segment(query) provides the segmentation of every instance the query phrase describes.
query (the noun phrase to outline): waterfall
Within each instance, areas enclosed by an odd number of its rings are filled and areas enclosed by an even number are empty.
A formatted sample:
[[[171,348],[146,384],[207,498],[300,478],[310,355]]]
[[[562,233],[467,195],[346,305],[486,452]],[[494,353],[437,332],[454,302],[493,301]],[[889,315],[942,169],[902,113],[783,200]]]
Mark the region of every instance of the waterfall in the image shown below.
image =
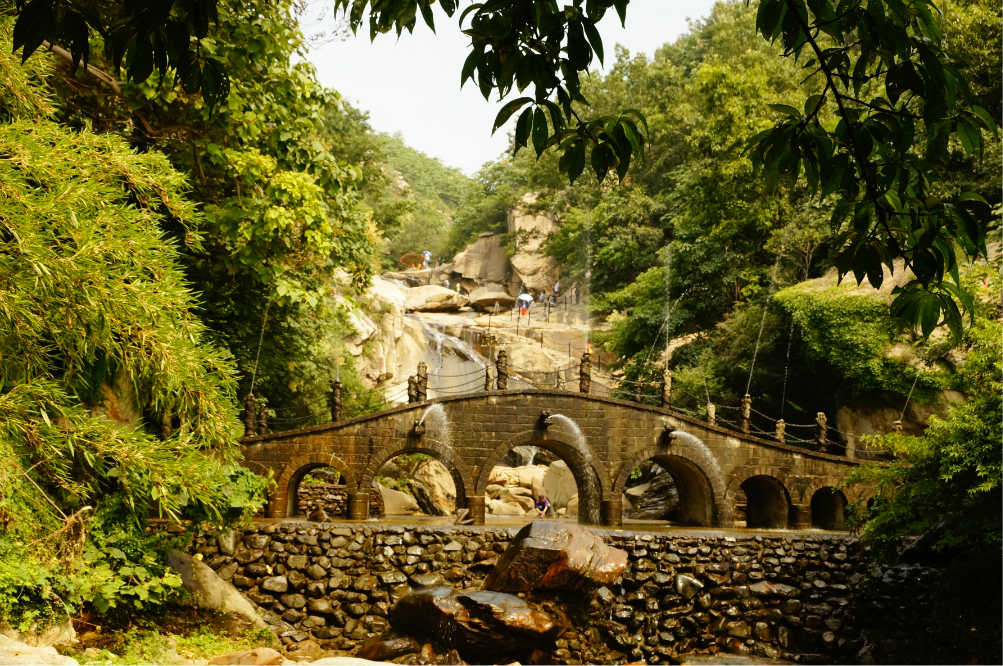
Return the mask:
[[[594,455],[588,444],[587,440],[577,423],[569,417],[559,414],[552,415],[553,421],[562,423],[571,433],[575,448],[587,464],[591,466],[593,470],[597,467]],[[601,519],[597,503],[583,501],[587,498],[594,498],[601,499],[601,494],[595,485],[595,471],[589,470],[584,475],[583,481],[584,487],[578,489],[580,506],[588,507],[587,523],[592,524],[599,524]]]

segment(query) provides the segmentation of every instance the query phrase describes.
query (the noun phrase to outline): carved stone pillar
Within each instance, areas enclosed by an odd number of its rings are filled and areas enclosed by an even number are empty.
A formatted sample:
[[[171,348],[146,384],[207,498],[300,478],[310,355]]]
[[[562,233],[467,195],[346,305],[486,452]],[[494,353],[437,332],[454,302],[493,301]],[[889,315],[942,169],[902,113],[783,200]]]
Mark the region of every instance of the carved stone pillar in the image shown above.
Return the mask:
[[[427,386],[428,382],[427,367],[423,361],[418,364],[417,371],[417,394],[419,403],[427,400]]]
[[[508,379],[507,360],[507,354],[505,350],[499,350],[496,361],[496,386],[497,390],[507,390]]]
[[[340,422],[343,418],[343,402],[342,383],[338,380],[331,382],[331,418],[334,423]]]
[[[409,403],[414,403],[418,402],[418,388],[416,376],[412,375],[408,377],[408,386],[407,390]]]
[[[579,386],[580,392],[586,394],[590,393],[591,379],[591,355],[587,351],[582,355],[580,367],[580,377]]]
[[[827,448],[828,443],[827,438],[827,418],[823,412],[818,412],[816,419],[818,425],[817,432],[817,447],[818,451],[824,452]]]
[[[257,421],[256,426],[257,434],[260,436],[269,434],[268,423],[267,406],[266,401],[262,400],[258,406]]]
[[[473,524],[481,525],[485,524],[486,516],[486,496],[469,496],[466,498],[467,508],[469,512],[468,516],[473,522]]]
[[[741,402],[741,431],[746,434],[750,434],[751,404],[751,398],[749,394],[745,394]]]
[[[706,420],[708,424],[712,426],[716,425],[716,408],[714,404],[710,402],[707,402],[706,407],[707,416]]]
[[[600,516],[601,524],[605,526],[617,526],[622,525],[623,502],[621,497],[612,499],[605,499],[601,500],[600,509]]]
[[[784,444],[785,442],[785,422],[782,418],[777,422],[776,427],[775,438],[779,443]]]
[[[255,396],[250,392],[245,399],[244,430],[244,437],[253,437],[256,433],[256,420],[257,412]]]
[[[901,420],[897,420],[893,422],[893,434],[898,435],[903,435],[903,424]]]
[[[491,385],[491,377],[490,370],[489,366],[485,366],[485,383],[484,388],[485,392],[491,391],[492,386]]]
[[[370,497],[369,493],[350,492],[348,495],[347,518],[350,520],[365,520],[369,518],[370,502]]]

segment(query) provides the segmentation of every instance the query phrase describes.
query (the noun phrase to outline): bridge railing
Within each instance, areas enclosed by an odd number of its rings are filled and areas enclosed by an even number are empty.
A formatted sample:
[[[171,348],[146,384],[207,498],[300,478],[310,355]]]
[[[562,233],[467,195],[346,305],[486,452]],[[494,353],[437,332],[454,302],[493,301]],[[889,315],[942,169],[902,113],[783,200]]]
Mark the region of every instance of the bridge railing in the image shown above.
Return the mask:
[[[245,407],[245,436],[267,434],[273,426],[280,431],[338,422],[410,403],[420,403],[432,398],[520,387],[574,391],[664,407],[702,421],[740,433],[823,452],[831,450],[845,456],[848,443],[855,436],[828,425],[824,412],[818,414],[815,423],[788,423],[782,418],[776,419],[752,407],[751,399],[747,394],[740,405],[714,404],[708,398],[702,412],[673,403],[673,396],[681,394],[699,405],[703,399],[677,386],[673,388],[671,373],[666,371],[662,381],[632,380],[599,372],[592,367],[592,355],[586,350],[580,362],[552,370],[542,370],[508,365],[507,353],[501,350],[495,363],[480,369],[454,375],[429,374],[424,363],[419,364],[417,374],[408,378],[406,385],[388,394],[376,389],[345,393],[340,382],[333,382],[330,395],[307,406],[309,413],[293,415],[271,413],[250,394]],[[773,432],[762,429],[752,414],[774,426]],[[886,453],[885,449],[868,449],[872,453]],[[901,423],[896,422],[896,431],[901,433]],[[720,408],[727,416],[716,414]]]

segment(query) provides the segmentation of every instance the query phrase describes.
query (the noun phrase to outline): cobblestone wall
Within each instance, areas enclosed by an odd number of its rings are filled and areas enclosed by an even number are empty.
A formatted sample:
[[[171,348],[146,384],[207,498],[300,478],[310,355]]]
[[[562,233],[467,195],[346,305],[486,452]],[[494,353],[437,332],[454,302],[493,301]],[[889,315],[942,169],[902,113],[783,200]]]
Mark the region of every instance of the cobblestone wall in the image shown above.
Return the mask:
[[[645,659],[650,663],[671,662],[678,654],[723,652],[808,663],[873,663],[875,657],[892,662],[895,650],[908,641],[908,615],[924,597],[905,579],[920,575],[919,570],[875,572],[858,540],[845,535],[765,534],[714,535],[632,533],[599,530],[610,544],[629,552],[629,564],[620,581],[580,597],[552,594],[529,595],[549,611],[565,613],[573,626],[546,654],[535,655],[540,663],[621,663]],[[477,589],[517,529],[338,525],[287,522],[266,525],[246,531],[237,543],[202,539],[196,546],[210,566],[258,605],[289,651],[318,648],[351,650],[388,629],[387,611],[415,585],[439,585]],[[863,606],[878,597],[895,617],[882,632],[860,619]],[[932,572],[920,573],[928,582]]]

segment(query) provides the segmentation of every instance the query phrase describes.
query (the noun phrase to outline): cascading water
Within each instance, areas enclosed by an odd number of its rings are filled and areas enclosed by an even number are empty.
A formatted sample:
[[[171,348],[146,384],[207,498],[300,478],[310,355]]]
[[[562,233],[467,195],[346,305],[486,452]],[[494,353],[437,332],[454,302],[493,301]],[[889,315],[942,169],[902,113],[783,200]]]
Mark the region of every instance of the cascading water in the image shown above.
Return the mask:
[[[555,413],[552,418],[556,424],[560,423],[569,431],[572,437],[575,449],[581,454],[583,461],[594,470],[597,466],[595,458],[584,434],[576,422],[567,416]],[[578,489],[580,500],[580,507],[585,507],[588,512],[586,519],[587,524],[599,524],[600,520],[598,502],[586,502],[585,498],[598,498],[600,494],[596,484],[594,472],[584,474],[583,487]]]
[[[419,425],[425,425],[425,429],[426,436],[430,436],[446,446],[451,448],[450,420],[442,404],[436,403],[427,408],[419,421]],[[424,423],[428,421],[427,425]]]

